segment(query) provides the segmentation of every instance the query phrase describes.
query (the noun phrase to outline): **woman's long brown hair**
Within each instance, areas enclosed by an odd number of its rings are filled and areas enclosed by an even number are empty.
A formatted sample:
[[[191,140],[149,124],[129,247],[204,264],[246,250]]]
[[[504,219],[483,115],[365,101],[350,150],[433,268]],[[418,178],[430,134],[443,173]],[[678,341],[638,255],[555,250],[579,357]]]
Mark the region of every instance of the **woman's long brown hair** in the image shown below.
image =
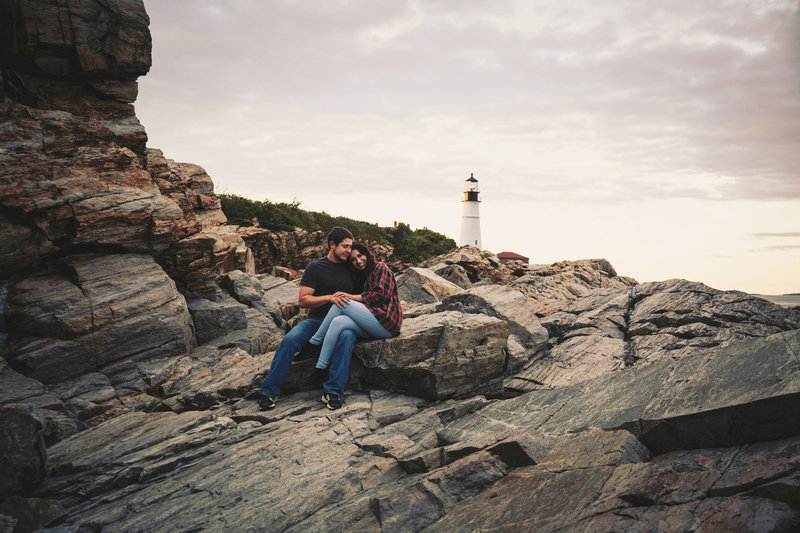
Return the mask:
[[[364,271],[353,268],[357,286],[362,289],[365,283],[375,266],[375,259],[370,249],[363,242],[355,241],[352,246],[352,249],[356,250],[363,254],[367,257],[367,261]]]

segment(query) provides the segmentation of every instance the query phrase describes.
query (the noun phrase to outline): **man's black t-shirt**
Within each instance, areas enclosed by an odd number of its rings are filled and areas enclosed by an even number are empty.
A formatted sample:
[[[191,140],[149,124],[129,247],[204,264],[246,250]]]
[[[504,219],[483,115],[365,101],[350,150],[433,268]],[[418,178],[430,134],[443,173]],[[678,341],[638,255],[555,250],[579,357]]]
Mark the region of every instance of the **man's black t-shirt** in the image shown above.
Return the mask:
[[[346,263],[335,263],[324,257],[310,263],[303,274],[300,285],[314,289],[314,296],[321,296],[333,294],[338,291],[346,292],[351,294],[355,292],[355,285],[353,277]],[[309,316],[313,317],[324,318],[332,304],[326,304],[310,311]]]

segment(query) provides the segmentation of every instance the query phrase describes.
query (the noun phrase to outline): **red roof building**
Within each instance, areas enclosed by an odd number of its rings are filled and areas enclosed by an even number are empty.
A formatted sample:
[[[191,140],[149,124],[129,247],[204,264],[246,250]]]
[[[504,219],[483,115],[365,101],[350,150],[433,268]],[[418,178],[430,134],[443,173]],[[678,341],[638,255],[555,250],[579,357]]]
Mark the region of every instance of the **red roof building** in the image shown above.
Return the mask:
[[[521,261],[525,263],[529,263],[529,258],[513,252],[504,251],[496,255],[502,263],[507,263],[511,261]]]

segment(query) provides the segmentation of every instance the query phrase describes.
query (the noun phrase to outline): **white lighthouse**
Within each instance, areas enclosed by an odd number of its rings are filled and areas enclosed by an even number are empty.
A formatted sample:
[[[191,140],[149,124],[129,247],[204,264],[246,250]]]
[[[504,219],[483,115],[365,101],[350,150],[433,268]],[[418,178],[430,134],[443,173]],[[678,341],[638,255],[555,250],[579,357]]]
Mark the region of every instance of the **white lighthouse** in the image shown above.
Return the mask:
[[[479,207],[480,201],[478,197],[479,193],[478,182],[471,173],[470,177],[466,181],[465,194],[463,202],[461,229],[459,241],[459,246],[469,245],[482,249],[480,228]]]

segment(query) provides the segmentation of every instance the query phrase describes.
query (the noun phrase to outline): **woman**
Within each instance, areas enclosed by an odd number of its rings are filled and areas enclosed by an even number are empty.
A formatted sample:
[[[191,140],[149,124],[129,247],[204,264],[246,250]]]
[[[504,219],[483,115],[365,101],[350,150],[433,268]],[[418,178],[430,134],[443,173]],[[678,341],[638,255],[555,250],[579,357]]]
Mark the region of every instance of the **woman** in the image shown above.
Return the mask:
[[[357,294],[335,293],[333,297],[342,297],[346,302],[341,308],[337,305],[332,306],[316,333],[309,341],[309,345],[322,346],[315,371],[310,381],[316,382],[327,377],[326,369],[340,333],[347,329],[353,330],[358,336],[366,338],[383,339],[398,335],[402,322],[402,310],[393,273],[385,263],[375,261],[369,248],[361,242],[354,242],[349,260],[356,272],[358,286],[363,286],[363,293]]]

